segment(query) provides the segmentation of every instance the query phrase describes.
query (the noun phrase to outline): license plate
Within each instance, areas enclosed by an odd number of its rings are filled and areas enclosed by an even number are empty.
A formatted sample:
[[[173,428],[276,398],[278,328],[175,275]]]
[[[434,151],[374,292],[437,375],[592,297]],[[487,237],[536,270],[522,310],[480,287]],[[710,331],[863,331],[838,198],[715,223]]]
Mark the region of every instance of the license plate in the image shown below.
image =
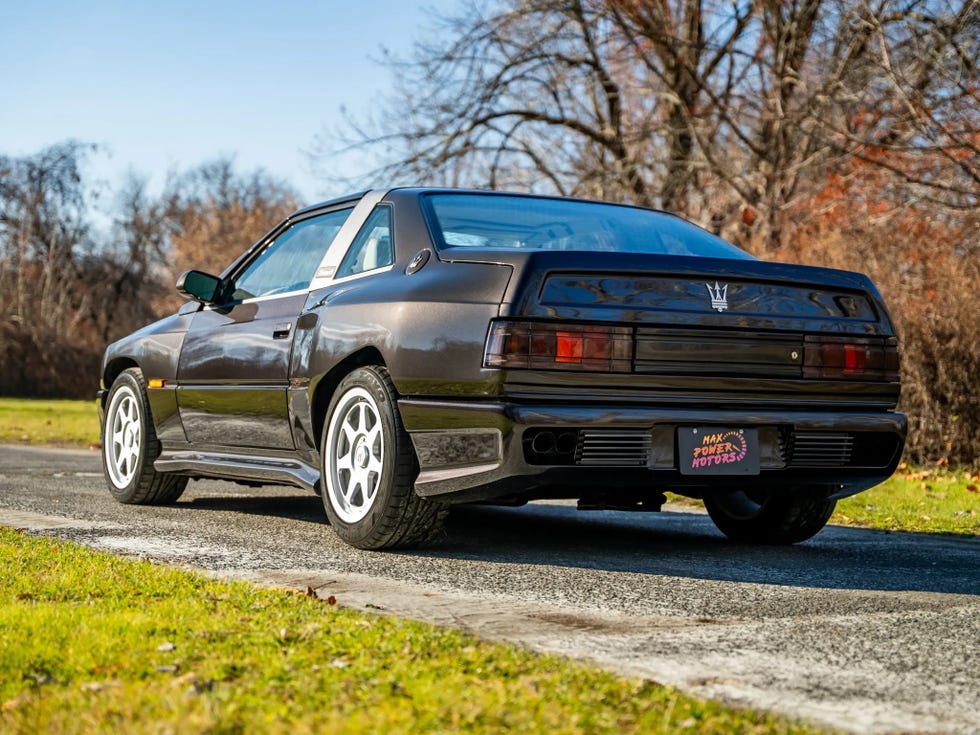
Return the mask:
[[[739,428],[710,427],[680,427],[677,431],[680,473],[684,475],[759,475],[759,464],[758,429],[740,429]]]

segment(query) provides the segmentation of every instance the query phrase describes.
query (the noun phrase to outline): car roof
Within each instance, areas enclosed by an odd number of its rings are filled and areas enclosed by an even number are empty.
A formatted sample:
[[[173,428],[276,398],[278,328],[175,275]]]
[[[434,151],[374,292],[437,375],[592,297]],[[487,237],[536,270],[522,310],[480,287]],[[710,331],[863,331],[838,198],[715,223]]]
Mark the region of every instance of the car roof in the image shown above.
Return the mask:
[[[444,194],[473,194],[517,197],[547,200],[577,201],[582,202],[599,203],[645,210],[656,212],[674,217],[679,217],[676,213],[663,210],[626,203],[596,199],[590,199],[557,195],[536,194],[524,192],[487,189],[458,188],[438,186],[405,186],[384,189],[387,194],[395,191],[418,195],[439,193]],[[369,189],[324,201],[307,206],[292,213],[288,218],[292,220],[323,209],[345,203],[357,201],[375,189]]]
[[[359,192],[354,193],[309,205],[291,213],[288,218],[291,220],[322,209],[349,202],[354,202],[362,198],[372,190],[364,190]]]

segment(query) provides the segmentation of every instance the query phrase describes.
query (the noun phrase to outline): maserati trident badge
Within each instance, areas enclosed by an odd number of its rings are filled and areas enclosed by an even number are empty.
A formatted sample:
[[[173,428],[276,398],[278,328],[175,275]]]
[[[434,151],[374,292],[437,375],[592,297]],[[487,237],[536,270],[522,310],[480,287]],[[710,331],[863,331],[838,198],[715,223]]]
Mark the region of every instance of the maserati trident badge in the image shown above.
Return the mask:
[[[705,284],[708,290],[711,301],[711,307],[719,312],[725,311],[728,307],[727,296],[728,283],[721,287],[716,280],[713,287],[709,284]]]

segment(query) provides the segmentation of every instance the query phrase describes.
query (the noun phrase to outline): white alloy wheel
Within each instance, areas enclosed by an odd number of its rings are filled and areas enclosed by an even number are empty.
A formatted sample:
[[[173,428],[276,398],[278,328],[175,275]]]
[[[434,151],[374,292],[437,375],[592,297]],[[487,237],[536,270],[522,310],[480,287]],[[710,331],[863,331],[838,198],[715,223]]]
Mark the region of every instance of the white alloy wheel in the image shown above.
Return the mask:
[[[143,439],[140,412],[140,402],[133,389],[124,384],[115,391],[107,411],[106,432],[104,447],[106,470],[113,485],[121,490],[127,488],[133,481],[140,459]]]
[[[385,443],[381,415],[376,401],[368,391],[360,387],[350,387],[341,397],[332,413],[327,431],[328,442],[326,448],[326,491],[332,508],[339,518],[348,523],[356,523],[365,518],[375,504],[382,483],[385,454]]]
[[[440,536],[447,509],[444,503],[420,496],[415,491],[414,484],[419,468],[412,441],[403,424],[398,409],[396,389],[386,368],[378,365],[364,365],[347,374],[335,389],[323,423],[320,445],[321,495],[326,514],[336,534],[345,542],[360,549],[402,548],[430,543]]]

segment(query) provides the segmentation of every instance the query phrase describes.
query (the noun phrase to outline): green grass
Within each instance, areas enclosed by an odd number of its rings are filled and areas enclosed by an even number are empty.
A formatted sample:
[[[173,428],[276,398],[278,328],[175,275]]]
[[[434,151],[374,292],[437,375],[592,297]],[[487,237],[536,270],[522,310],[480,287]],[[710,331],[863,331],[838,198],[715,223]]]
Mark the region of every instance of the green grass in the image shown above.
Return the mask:
[[[392,618],[361,614],[293,592],[211,580],[200,575],[100,553],[69,543],[0,529],[0,731],[14,733],[123,732],[131,733],[344,732],[387,733],[451,732],[602,733],[804,733],[816,731],[767,714],[734,710],[686,697],[669,688],[615,676],[562,658],[535,655],[517,647],[484,643],[458,632]]]
[[[69,447],[93,447],[99,444],[98,403],[94,400],[51,400],[0,398],[0,443],[15,443]]]
[[[969,472],[940,469],[913,469],[904,467],[892,478],[880,486],[840,502],[831,523],[889,530],[969,534],[980,535],[980,476]],[[46,400],[0,398],[0,443],[16,443],[76,447],[97,447],[99,439],[98,413],[96,401]]]
[[[980,535],[980,477],[970,472],[939,469],[912,469],[904,467],[888,481],[870,490],[840,501],[830,523],[892,530]]]

